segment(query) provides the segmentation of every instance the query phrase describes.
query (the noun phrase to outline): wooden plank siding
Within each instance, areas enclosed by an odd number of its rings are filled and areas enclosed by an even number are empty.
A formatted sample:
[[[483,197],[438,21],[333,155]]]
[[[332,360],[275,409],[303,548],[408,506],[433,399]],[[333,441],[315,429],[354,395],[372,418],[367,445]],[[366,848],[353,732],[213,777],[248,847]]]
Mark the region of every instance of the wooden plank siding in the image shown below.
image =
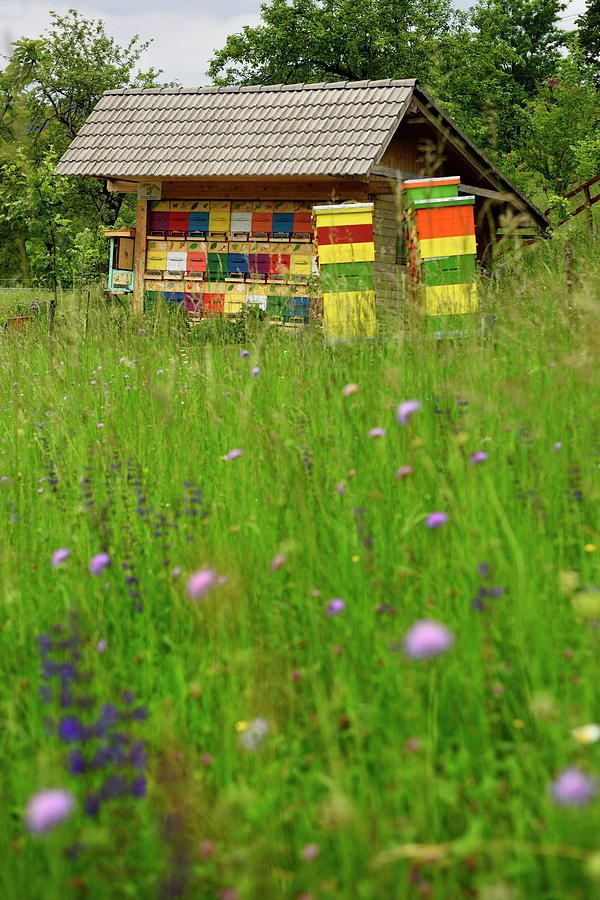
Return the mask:
[[[385,318],[386,313],[391,314],[399,311],[408,293],[408,266],[401,264],[398,258],[399,212],[396,195],[390,191],[386,194],[375,193],[371,198],[374,204],[373,226],[375,245],[375,261],[374,266],[377,312]]]
[[[262,180],[255,181],[244,179],[234,181],[216,180],[162,180],[162,196],[172,199],[196,199],[200,197],[205,199],[242,200],[292,200],[323,203],[351,201],[362,202],[367,201],[368,183],[350,179]],[[137,182],[118,179],[109,179],[106,186],[110,192],[137,193]]]

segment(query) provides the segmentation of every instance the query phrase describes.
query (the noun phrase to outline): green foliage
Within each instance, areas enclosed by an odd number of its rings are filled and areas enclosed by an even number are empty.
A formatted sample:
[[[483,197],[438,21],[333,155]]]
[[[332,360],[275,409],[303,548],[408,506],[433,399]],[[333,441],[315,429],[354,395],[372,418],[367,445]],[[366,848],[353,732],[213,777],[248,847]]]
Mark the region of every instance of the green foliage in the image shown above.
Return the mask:
[[[418,77],[426,81],[434,63],[435,53],[440,51],[457,19],[448,0],[430,0],[417,4],[404,0],[372,0],[359,4],[345,0],[271,0],[261,6],[262,23],[255,27],[245,26],[241,33],[229,36],[224,47],[213,55],[208,73],[215,83],[230,84],[313,82],[324,80],[351,80]]]
[[[560,194],[599,173],[598,167],[597,142],[600,135],[600,94],[595,87],[589,71],[577,51],[573,50],[559,64],[554,75],[548,78],[540,87],[537,97],[526,104],[520,113],[520,136],[517,148],[512,151],[512,158],[527,168],[539,191]]]
[[[600,0],[588,0],[584,13],[576,19],[578,41],[585,55],[587,61],[594,69],[596,83],[600,82]]]

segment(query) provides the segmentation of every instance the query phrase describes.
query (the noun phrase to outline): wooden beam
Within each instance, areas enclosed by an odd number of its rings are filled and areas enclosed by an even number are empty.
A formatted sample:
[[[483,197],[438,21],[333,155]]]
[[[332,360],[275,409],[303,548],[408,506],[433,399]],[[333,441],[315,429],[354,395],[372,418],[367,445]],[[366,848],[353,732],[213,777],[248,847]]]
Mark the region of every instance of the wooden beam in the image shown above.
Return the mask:
[[[459,192],[465,194],[470,194],[488,199],[506,202],[514,198],[515,195],[511,192],[504,192],[496,190],[492,190],[466,184],[461,181],[459,185]],[[372,171],[373,175],[387,178],[393,181],[397,180],[401,181],[424,177],[401,170],[382,166],[375,166]],[[372,192],[373,184],[372,182],[369,187],[369,192]],[[375,192],[381,193],[382,192],[378,187]],[[386,187],[389,193],[390,188]]]
[[[162,197],[169,199],[205,199],[290,200],[324,202],[331,200],[341,201],[348,200],[365,200],[370,189],[367,181],[339,179],[311,179],[280,180],[276,181],[244,179],[234,181],[230,180],[176,180],[162,181]],[[107,183],[108,190],[114,192],[133,193],[137,191],[137,182],[120,179],[109,179]]]
[[[137,198],[136,221],[136,235],[134,257],[134,278],[133,301],[133,313],[140,316],[144,310],[144,280],[146,257],[147,213],[148,200]]]

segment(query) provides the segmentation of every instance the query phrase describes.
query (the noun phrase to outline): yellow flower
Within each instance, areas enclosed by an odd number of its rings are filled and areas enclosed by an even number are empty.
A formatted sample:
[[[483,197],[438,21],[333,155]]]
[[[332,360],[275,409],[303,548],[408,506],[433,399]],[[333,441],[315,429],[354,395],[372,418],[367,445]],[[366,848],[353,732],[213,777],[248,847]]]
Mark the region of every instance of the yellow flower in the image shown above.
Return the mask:
[[[245,721],[241,720],[242,721],[238,721],[235,725],[235,730],[238,732],[242,732],[246,730],[249,724]]]
[[[577,742],[586,745],[596,743],[600,738],[600,724],[592,723],[571,730],[571,733]]]
[[[585,552],[590,553],[594,552],[596,548],[596,545],[592,543],[587,543],[584,547]]]
[[[352,562],[356,563],[357,562],[360,560],[360,556],[356,555],[353,555],[352,558]]]
[[[516,718],[513,722],[513,726],[517,729],[521,729],[524,727],[524,723],[522,719]]]

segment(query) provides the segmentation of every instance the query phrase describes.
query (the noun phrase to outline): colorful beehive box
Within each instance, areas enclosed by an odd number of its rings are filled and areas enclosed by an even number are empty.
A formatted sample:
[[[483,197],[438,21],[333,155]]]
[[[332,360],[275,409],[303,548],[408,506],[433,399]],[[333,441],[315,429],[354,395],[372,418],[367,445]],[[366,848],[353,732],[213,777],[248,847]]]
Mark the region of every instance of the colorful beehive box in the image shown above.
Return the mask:
[[[271,286],[264,284],[246,284],[246,304],[252,306],[256,306],[260,309],[266,312],[267,308],[267,288]]]
[[[325,336],[331,340],[340,340],[374,336],[376,329],[374,273],[373,203],[358,203],[313,207],[315,217],[319,264],[323,293],[323,323]]]
[[[295,204],[293,224],[293,236],[312,240],[313,232],[313,225],[312,206],[303,204]]]
[[[233,318],[239,317],[241,313],[246,300],[246,294],[247,286],[243,283],[238,284],[228,283],[226,289],[224,296],[224,315]]]
[[[273,239],[289,240],[294,230],[294,213],[295,203],[288,201],[278,201],[273,204],[272,235]]]
[[[231,201],[209,201],[209,234],[228,234],[230,229]]]
[[[210,214],[209,205],[209,201],[191,201],[189,216],[189,234],[206,236],[209,232],[209,218]]]
[[[414,288],[426,315],[438,318],[474,313],[478,310],[475,257],[476,246],[473,196],[458,195],[459,179],[455,177],[405,182],[403,186],[404,209],[411,260],[411,275]]]
[[[169,229],[170,207],[170,201],[166,200],[152,201],[149,204],[149,214],[148,229],[150,233],[168,233]]]
[[[232,201],[231,206],[231,212],[230,231],[232,238],[247,236],[252,232],[252,209],[253,205],[252,201]]]
[[[256,201],[253,203],[252,216],[252,235],[256,237],[263,237],[268,238],[272,232],[273,218],[273,202],[265,201]]]

